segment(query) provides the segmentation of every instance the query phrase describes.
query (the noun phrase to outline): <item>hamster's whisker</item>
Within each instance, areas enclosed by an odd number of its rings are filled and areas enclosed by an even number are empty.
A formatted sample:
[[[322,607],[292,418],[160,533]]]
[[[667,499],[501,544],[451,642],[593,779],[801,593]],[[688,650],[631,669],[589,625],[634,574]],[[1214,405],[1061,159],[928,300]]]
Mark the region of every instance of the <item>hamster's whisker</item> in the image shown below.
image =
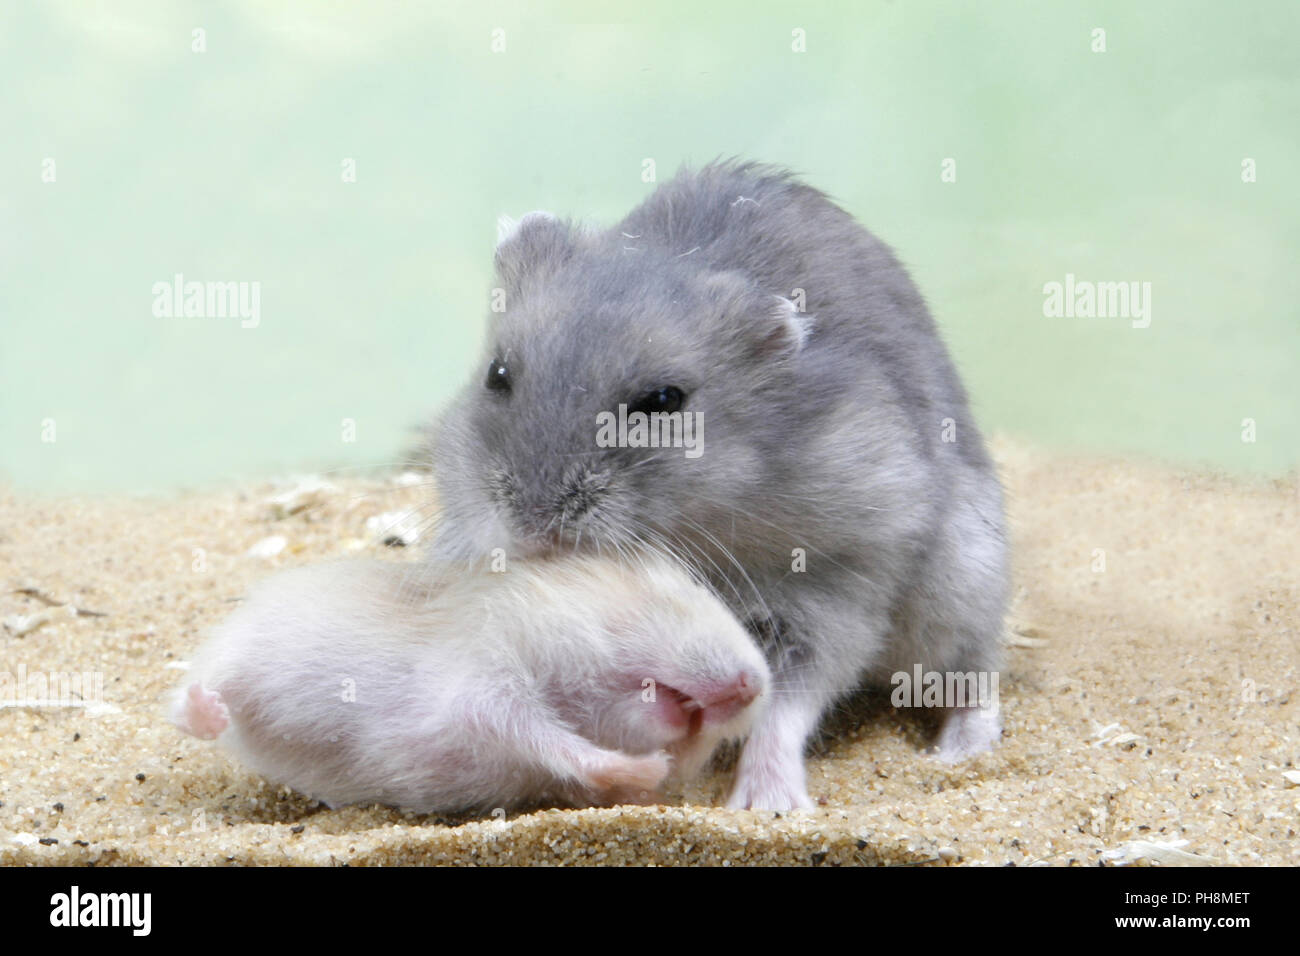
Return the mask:
[[[427,482],[412,483],[408,485],[392,485],[348,494],[345,498],[349,505],[369,499],[396,494],[414,488],[428,487],[433,485],[433,479]]]
[[[424,538],[426,534],[436,532],[443,519],[442,513],[439,511],[420,518],[417,522],[414,529],[415,530],[417,539]]]
[[[695,547],[691,542],[683,541],[680,546],[664,534],[643,523],[642,528],[661,541],[668,555],[687,565],[700,580],[706,583],[713,577],[705,573],[703,567],[683,552],[683,547],[691,547],[696,555],[711,565],[717,578],[727,586],[735,596],[738,608],[748,607],[749,603],[734,580],[704,549]],[[764,615],[770,619],[774,616],[764,596],[752,579],[738,562],[732,553],[713,536],[703,529],[698,529],[711,539],[716,547],[720,549],[730,562],[739,569]]]
[[[679,563],[685,565],[697,580],[702,581],[706,580],[706,576],[687,558],[673,553],[671,549],[648,539],[638,538],[634,530],[629,541],[632,546],[630,550],[623,548],[619,545],[621,551],[635,558],[644,572],[648,570],[647,552],[651,557],[656,556],[662,559],[674,559]],[[614,542],[618,543],[619,539],[615,537]]]
[[[783,498],[799,505],[802,510],[821,518],[833,520],[847,520],[843,514],[830,509],[815,507],[820,503],[805,496],[789,493],[773,492],[769,493],[765,491],[763,495],[778,498]],[[718,499],[703,495],[697,495],[698,499],[708,503],[724,507],[741,514],[750,514],[733,505],[727,500]],[[895,510],[871,506],[857,506],[858,508],[875,512],[889,513]],[[811,508],[805,507],[810,504],[815,506]]]
[[[816,505],[820,503],[816,499],[808,496],[774,491],[764,491],[765,496],[784,498],[798,503],[802,505],[811,504]],[[896,509],[888,509],[879,507],[862,505],[856,505],[855,507],[870,511],[881,512],[890,512]],[[825,515],[829,515],[830,511],[824,511],[816,512]]]
[[[657,556],[662,559],[675,560],[694,572],[695,570],[688,561],[682,560],[668,548],[660,543],[638,534],[634,529],[626,529],[612,539],[622,554],[636,560],[644,571],[647,566],[646,555]],[[625,542],[628,547],[624,547]]]
[[[333,475],[340,475],[346,472],[355,472],[369,470],[376,472],[379,477],[383,472],[403,468],[414,471],[427,472],[431,464],[427,460],[413,459],[392,459],[316,470],[312,473],[322,476]]]
[[[626,473],[654,462],[658,459],[651,457],[647,457],[642,460],[621,468],[619,473]]]
[[[603,448],[598,448],[593,450],[587,451],[567,453],[559,453],[554,456],[559,458],[580,457],[590,457],[600,455],[609,455],[609,449]]]
[[[734,513],[750,517],[754,517],[758,520],[755,516],[734,504],[732,499],[725,499],[697,493],[695,497],[699,500],[725,509]],[[841,517],[829,510],[818,510],[814,509],[813,513],[817,516],[822,518],[833,519]],[[773,493],[773,497],[786,497],[802,506],[805,502],[800,496],[792,495],[782,495],[778,493]],[[779,530],[783,530],[779,526],[771,525]]]
[[[612,535],[609,539],[611,545],[619,556],[619,560],[626,566],[631,567],[640,566],[644,570],[644,560],[639,560],[634,546],[630,548],[625,546],[624,542],[626,538],[620,535]]]
[[[719,550],[722,554],[741,574],[744,580],[758,600],[763,614],[769,619],[775,619],[774,615],[764,596],[743,565],[723,542],[701,525],[680,514],[677,518],[700,533]],[[732,586],[736,593],[737,599],[743,601],[733,582]],[[726,580],[731,581],[729,576],[723,575]]]
[[[699,495],[699,500],[733,511],[738,514],[765,525],[785,535],[792,541],[800,541],[804,536],[796,534],[774,523],[736,506],[728,502]],[[808,544],[804,544],[805,549],[817,555],[836,567],[852,575],[872,587],[878,587],[877,583],[864,575],[839,563],[824,552]],[[690,520],[681,516],[682,521]]]
[[[680,552],[669,539],[657,533],[646,525],[642,525],[642,534],[638,535],[633,528],[631,532],[631,542],[636,546],[656,556],[669,559],[684,565],[702,581],[707,581],[708,577],[689,555]]]
[[[746,603],[735,584],[718,563],[702,549],[694,548],[693,543],[686,541],[679,543],[661,532],[654,532],[658,540],[662,542],[665,554],[685,564],[696,576],[701,581],[707,584],[715,577],[727,583],[741,605]],[[714,574],[709,574],[703,562],[707,562],[712,567]],[[761,595],[755,595],[762,601]]]
[[[427,592],[450,573],[450,567],[447,563],[427,560],[422,556],[413,561],[398,563],[403,568],[401,590],[408,599],[417,592]],[[440,510],[427,515],[415,525],[416,537],[423,538],[431,531],[435,532],[443,517]]]

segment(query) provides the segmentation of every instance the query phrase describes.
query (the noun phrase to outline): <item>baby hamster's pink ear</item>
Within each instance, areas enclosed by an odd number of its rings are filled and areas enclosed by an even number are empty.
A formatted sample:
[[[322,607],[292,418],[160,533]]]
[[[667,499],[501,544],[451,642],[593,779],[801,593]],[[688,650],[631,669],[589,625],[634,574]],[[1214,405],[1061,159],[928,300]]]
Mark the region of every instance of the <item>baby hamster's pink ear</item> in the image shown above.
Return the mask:
[[[518,222],[504,215],[498,221],[498,242],[495,254],[495,267],[498,275],[507,289],[517,291],[525,279],[544,274],[562,264],[569,257],[573,247],[570,225],[547,212],[535,211],[525,214]]]
[[[722,325],[750,344],[760,356],[774,358],[794,355],[803,348],[812,329],[812,317],[800,311],[793,301],[782,296],[761,293],[744,275],[734,272],[712,274],[705,281],[705,290],[711,306],[718,312]]]

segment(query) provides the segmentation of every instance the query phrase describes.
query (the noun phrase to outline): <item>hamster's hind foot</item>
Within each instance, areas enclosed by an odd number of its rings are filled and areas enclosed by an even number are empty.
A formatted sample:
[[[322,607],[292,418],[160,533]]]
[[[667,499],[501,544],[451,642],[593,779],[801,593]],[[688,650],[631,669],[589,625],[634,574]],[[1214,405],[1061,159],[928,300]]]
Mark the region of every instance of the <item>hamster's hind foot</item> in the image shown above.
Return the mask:
[[[954,707],[947,716],[932,752],[944,763],[956,763],[992,749],[1000,741],[1002,730],[1000,714],[995,708],[969,706],[965,707]]]
[[[633,757],[615,753],[587,774],[587,783],[599,796],[602,801],[610,805],[625,804],[646,804],[655,802],[660,788],[670,769],[670,759],[667,754],[660,753],[647,756]]]
[[[195,682],[189,686],[175,716],[175,723],[184,731],[201,739],[216,739],[230,724],[229,710],[217,691],[205,691],[199,682]]]

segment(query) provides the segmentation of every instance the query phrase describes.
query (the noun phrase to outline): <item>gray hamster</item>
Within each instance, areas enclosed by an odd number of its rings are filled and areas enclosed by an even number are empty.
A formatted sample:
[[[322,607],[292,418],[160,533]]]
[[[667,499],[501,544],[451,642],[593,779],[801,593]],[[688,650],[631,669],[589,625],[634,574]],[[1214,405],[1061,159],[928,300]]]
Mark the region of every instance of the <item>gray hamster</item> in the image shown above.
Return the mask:
[[[992,672],[997,668],[1009,581],[1001,487],[951,361],[918,290],[889,249],[825,196],[777,167],[728,161],[679,172],[616,225],[600,232],[539,212],[508,228],[494,256],[504,311],[491,317],[486,353],[467,387],[433,426],[433,460],[442,516],[433,555],[468,557],[500,548],[515,555],[640,548],[668,554],[703,577],[762,642],[773,672],[773,696],[740,757],[730,806],[781,809],[811,806],[803,764],[804,745],[829,707],[862,685],[887,686],[899,672]],[[601,440],[600,428],[616,413],[627,420],[633,413],[678,415],[702,432],[697,447],[647,447],[620,432],[618,444]],[[996,711],[948,701],[938,752],[951,761],[990,747],[1002,733]]]
[[[742,737],[764,702],[770,678],[761,652],[731,612],[674,564],[647,556],[633,565],[585,555],[514,563],[503,573],[459,567],[436,570],[376,561],[339,562],[285,572],[260,585],[204,644],[171,701],[172,722],[195,737],[216,738],[250,768],[332,806],[361,802],[390,804],[419,812],[484,810],[549,802],[579,806],[650,800],[667,776],[685,778],[699,769],[724,739]]]

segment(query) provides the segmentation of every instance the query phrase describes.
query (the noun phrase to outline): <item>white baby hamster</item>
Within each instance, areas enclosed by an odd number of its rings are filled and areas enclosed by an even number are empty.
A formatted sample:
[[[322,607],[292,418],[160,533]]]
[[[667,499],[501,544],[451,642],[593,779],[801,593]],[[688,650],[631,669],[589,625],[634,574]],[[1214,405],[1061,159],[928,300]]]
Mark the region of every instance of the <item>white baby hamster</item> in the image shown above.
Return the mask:
[[[743,737],[766,699],[771,679],[763,656],[745,629],[712,593],[667,561],[648,556],[636,563],[576,556],[513,562],[505,573],[474,565],[413,566],[375,561],[341,562],[288,571],[260,585],[203,646],[172,702],[172,720],[190,735],[218,739],[254,770],[332,806],[361,802],[390,804],[420,812],[476,810],[551,802],[578,806],[650,800],[670,772],[683,779],[699,769],[724,739]]]

